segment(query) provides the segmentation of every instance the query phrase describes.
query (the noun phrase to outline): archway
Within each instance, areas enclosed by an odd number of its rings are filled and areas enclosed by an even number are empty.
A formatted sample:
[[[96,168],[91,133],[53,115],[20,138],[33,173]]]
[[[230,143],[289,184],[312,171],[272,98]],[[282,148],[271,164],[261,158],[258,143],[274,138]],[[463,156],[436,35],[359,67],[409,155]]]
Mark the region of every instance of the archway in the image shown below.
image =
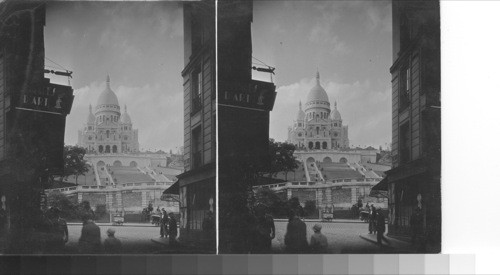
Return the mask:
[[[342,163],[347,163],[347,159],[343,157],[341,158],[340,158],[339,162]]]
[[[322,149],[327,149],[327,142],[323,142],[322,145]]]
[[[309,157],[306,161],[309,163],[310,162],[315,162],[315,159],[313,157]]]
[[[135,161],[131,161],[129,166],[132,167],[137,167],[137,163]]]
[[[117,146],[115,145],[113,145],[112,150],[113,153],[117,153]]]
[[[329,157],[325,157],[323,160],[324,163],[332,163],[332,159]]]
[[[105,166],[105,162],[101,160],[102,161],[97,162],[97,166],[99,167],[100,166]]]
[[[122,166],[122,165],[121,161],[117,160],[115,162],[114,160],[113,166]]]

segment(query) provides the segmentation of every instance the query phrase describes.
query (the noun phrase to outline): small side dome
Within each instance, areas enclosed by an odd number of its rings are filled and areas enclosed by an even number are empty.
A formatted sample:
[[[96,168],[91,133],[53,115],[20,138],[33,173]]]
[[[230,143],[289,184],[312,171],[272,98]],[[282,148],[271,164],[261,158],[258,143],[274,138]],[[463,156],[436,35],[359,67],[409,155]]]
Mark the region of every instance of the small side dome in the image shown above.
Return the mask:
[[[131,119],[128,113],[127,112],[127,107],[125,104],[125,109],[124,113],[121,116],[121,122],[124,124],[132,124]]]
[[[337,109],[337,102],[335,101],[334,105],[334,109],[331,113],[331,116],[332,120],[342,120],[340,112]]]

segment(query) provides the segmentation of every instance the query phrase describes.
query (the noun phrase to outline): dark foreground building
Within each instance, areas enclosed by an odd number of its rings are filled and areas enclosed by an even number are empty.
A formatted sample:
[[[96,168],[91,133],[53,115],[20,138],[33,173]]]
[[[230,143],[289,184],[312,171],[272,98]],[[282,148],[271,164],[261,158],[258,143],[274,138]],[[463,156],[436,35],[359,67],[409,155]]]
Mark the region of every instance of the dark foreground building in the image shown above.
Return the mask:
[[[255,183],[257,172],[269,159],[269,113],[273,107],[276,93],[274,84],[266,82],[252,80],[252,50],[251,25],[253,18],[253,1],[218,1],[218,41],[218,119],[219,173],[219,253],[247,253],[252,240],[250,238],[252,225],[251,201],[252,187]]]
[[[426,244],[426,252],[439,252],[441,248],[441,129],[440,94],[441,89],[440,72],[440,9],[438,1],[393,1],[392,7],[393,17],[393,64],[390,70],[392,77],[392,146],[393,168],[386,172],[387,177],[373,189],[387,190],[389,197],[389,235],[407,237],[411,236],[410,218],[418,206],[423,212],[422,237]]]
[[[8,1],[0,4],[0,196],[1,200],[0,211],[0,246],[7,253],[45,253],[43,233],[44,229],[44,212],[46,204],[43,193],[49,178],[61,172],[63,168],[63,156],[65,121],[72,105],[73,97],[71,87],[52,84],[44,76],[44,44],[45,6],[42,2],[20,2]]]
[[[201,245],[208,247],[210,251],[215,252],[215,222],[208,220],[215,216],[216,202],[215,192],[216,188],[215,180],[216,170],[216,143],[215,68],[215,1],[210,1],[184,3],[184,60],[185,66],[182,72],[184,92],[184,156],[185,172],[177,176],[178,182],[164,193],[178,193],[180,198],[180,241],[187,244],[195,244],[199,249]]]

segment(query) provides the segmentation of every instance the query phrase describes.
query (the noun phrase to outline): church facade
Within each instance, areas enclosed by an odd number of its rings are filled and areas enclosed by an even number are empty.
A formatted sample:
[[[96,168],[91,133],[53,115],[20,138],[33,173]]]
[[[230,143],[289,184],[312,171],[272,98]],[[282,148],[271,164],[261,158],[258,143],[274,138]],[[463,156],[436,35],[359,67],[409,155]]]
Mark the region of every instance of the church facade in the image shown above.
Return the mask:
[[[86,149],[88,153],[94,154],[123,153],[134,153],[139,152],[138,130],[133,128],[131,117],[127,112],[127,106],[122,114],[121,109],[116,95],[110,87],[110,79],[108,75],[106,83],[106,87],[101,93],[98,98],[95,110],[94,112],[90,104],[87,120],[82,129],[78,131],[78,145]]]
[[[315,86],[308,92],[304,110],[302,110],[302,105],[300,101],[299,105],[299,109],[293,124],[288,130],[288,142],[294,144],[298,150],[320,150],[343,149],[349,148],[348,129],[348,125],[343,125],[341,115],[337,108],[337,103],[335,100],[333,110],[331,110],[329,97],[323,87],[321,86],[319,72],[317,72]]]

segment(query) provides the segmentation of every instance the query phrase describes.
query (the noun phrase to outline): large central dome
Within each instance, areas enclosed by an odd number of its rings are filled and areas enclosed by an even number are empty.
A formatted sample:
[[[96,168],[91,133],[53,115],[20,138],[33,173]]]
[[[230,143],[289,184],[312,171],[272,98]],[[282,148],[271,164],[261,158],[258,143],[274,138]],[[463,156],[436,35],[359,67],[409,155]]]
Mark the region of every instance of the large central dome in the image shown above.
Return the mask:
[[[313,101],[321,101],[328,102],[329,104],[329,99],[327,94],[323,87],[320,84],[319,77],[320,79],[319,72],[317,72],[316,79],[316,84],[310,91],[307,96],[307,99],[306,104]]]
[[[329,114],[330,108],[330,104],[328,96],[324,88],[321,86],[319,72],[317,72],[316,77],[316,82],[315,86],[311,89],[307,96],[306,102],[305,105],[306,112],[307,114],[308,110],[320,108],[326,110]]]
[[[111,90],[110,85],[110,79],[108,75],[107,77],[107,81],[105,90],[103,90],[98,98],[96,107],[99,108],[100,105],[114,105],[119,106],[118,100],[116,94]]]

